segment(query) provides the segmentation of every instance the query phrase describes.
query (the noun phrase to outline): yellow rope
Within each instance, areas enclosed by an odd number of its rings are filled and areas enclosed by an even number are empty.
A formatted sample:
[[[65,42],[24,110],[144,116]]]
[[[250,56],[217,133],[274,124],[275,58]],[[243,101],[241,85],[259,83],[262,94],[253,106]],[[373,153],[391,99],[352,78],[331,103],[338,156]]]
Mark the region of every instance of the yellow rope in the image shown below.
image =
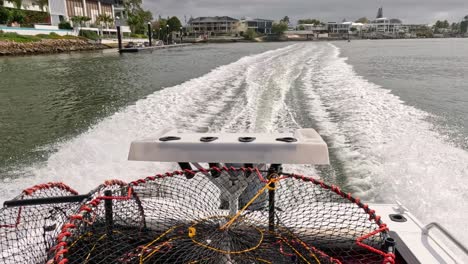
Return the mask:
[[[105,234],[101,236],[94,244],[92,248],[89,252],[84,262],[84,263],[88,263],[90,257],[93,251],[94,251],[97,244],[100,240],[104,239],[107,235],[108,234]]]
[[[256,195],[240,210],[237,213],[232,219],[220,228],[220,230],[224,230],[230,227],[245,210],[262,194],[266,189],[273,190],[275,189],[269,186],[272,183],[278,182],[278,179],[274,178],[273,178],[269,180],[269,181],[262,189],[258,191]]]
[[[172,238],[167,241],[166,241],[157,247],[155,248],[157,249],[152,250],[150,254],[143,259],[143,263],[144,262],[153,255],[158,252],[159,252],[159,251],[163,246],[167,245],[174,240],[181,238],[180,236],[178,237]]]
[[[250,259],[257,260],[264,263],[272,264],[273,262],[260,258],[248,257],[244,259]],[[205,260],[213,259],[211,257],[210,258],[206,258],[199,260],[197,260],[193,261],[187,263],[189,264],[195,264]]]
[[[160,240],[163,237],[177,228],[181,226],[179,225],[180,226],[175,226],[169,229],[158,237],[144,247],[143,248],[140,255],[140,264],[143,264],[145,259],[143,259],[144,254],[145,250],[153,244]]]
[[[241,254],[249,252],[255,250],[262,244],[264,237],[264,232],[260,229],[256,227],[253,227],[260,233],[261,237],[259,238],[259,242],[254,247],[239,251],[229,251],[223,250],[213,247],[209,246],[198,241],[193,237],[191,237],[192,242],[197,245],[223,254]]]
[[[318,264],[321,264],[320,260],[317,258],[316,254],[312,252],[305,242],[304,242],[285,228],[283,228],[280,226],[276,226],[277,228],[285,230],[305,248],[315,260]],[[300,256],[308,263],[309,263],[294,247],[287,242],[287,240],[280,235],[276,233],[272,233],[280,237],[281,239],[281,240],[285,242],[288,246]]]

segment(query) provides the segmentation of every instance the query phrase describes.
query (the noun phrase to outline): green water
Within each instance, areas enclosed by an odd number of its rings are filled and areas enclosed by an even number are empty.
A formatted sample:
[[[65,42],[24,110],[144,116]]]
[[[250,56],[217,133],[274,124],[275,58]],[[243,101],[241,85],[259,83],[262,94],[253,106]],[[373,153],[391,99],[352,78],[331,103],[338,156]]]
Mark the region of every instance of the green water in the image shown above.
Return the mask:
[[[162,88],[176,85],[193,78],[203,75],[218,66],[230,63],[244,56],[278,48],[287,45],[279,43],[257,45],[249,44],[205,45],[167,50],[121,55],[115,52],[87,52],[68,54],[0,58],[0,174],[5,175],[19,167],[46,160],[48,156],[54,149],[54,143],[68,139],[87,130],[92,124],[126,106]]]

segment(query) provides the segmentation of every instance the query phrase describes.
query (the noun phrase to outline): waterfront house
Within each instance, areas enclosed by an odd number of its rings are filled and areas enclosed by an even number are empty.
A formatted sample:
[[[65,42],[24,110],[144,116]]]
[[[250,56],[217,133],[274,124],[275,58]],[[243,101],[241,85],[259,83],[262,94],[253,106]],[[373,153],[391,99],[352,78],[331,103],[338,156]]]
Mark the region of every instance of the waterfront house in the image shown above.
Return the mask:
[[[341,23],[333,22],[328,22],[327,25],[328,32],[332,34],[348,34],[350,31],[352,24],[352,22],[345,22]]]
[[[187,26],[187,30],[190,34],[211,36],[214,35],[233,35],[238,34],[238,29],[239,20],[231,17],[225,16],[216,16],[214,17],[202,17],[192,18],[188,21]]]
[[[315,25],[317,24],[298,24],[297,27],[298,29],[306,31],[310,31],[314,33],[321,33],[328,32],[328,28],[327,25],[323,24]]]
[[[46,12],[50,13],[50,24],[55,26],[64,21],[69,21],[71,17],[78,16],[85,16],[91,18],[90,23],[92,24],[96,22],[96,18],[101,14],[106,14],[114,18],[114,5],[115,0],[49,0],[47,5],[39,6],[35,0],[23,0],[21,3],[20,9],[29,11]],[[4,1],[4,7],[17,8],[16,4],[11,1]]]
[[[378,11],[376,19],[372,21],[368,24],[366,28],[367,32],[374,32],[380,34],[400,34],[407,33],[410,31],[409,30],[408,26],[404,25],[400,19],[394,18],[391,19],[384,17],[383,12],[383,8],[381,7]]]
[[[242,18],[239,22],[239,24],[237,30],[239,32],[245,32],[249,29],[253,29],[256,33],[265,34],[271,34],[274,20],[264,19],[254,18],[256,19],[248,18]]]

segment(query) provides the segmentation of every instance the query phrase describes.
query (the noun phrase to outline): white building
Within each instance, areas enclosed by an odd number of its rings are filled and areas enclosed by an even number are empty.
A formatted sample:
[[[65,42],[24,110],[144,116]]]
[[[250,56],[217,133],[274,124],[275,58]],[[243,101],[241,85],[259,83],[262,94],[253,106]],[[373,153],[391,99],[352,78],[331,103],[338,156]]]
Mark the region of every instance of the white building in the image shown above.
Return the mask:
[[[378,18],[374,20],[369,24],[368,25],[368,31],[380,33],[389,33],[393,34],[400,33],[404,33],[408,32],[408,27],[402,24],[402,22],[398,19],[390,19],[383,17],[382,18]]]
[[[346,34],[356,32],[360,32],[364,29],[364,24],[347,21],[345,22],[340,23],[334,22],[328,22],[328,32],[334,34]]]
[[[272,30],[273,23],[274,21],[273,20],[254,18],[256,19],[248,18],[242,18],[239,22],[238,31],[241,32],[245,32],[249,29],[251,29],[258,33],[265,34],[271,34]]]
[[[71,17],[78,16],[85,16],[91,18],[91,24],[96,22],[96,18],[101,14],[106,14],[114,18],[114,9],[113,5],[115,1],[113,0],[49,0],[48,5],[41,8],[36,2],[35,0],[22,0],[21,9],[25,10],[47,12],[50,14],[50,23],[53,25],[58,25],[62,21],[69,21]],[[4,7],[16,8],[14,2],[4,1]]]

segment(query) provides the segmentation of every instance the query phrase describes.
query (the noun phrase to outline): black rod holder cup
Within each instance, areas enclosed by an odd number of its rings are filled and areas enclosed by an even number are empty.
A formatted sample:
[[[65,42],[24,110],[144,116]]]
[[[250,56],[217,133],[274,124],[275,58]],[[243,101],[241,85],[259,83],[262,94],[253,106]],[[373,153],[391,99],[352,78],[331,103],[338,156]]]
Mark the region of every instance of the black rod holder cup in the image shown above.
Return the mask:
[[[151,24],[152,23],[148,22],[148,33],[149,45],[151,48],[152,44],[152,31]]]
[[[268,190],[269,198],[269,205],[268,203],[269,211],[269,230],[270,232],[274,232],[275,228],[275,190],[276,186],[274,182],[270,183],[268,187],[269,191]],[[272,164],[269,169],[268,172],[267,179],[270,180],[275,177],[277,177],[281,170],[281,165],[279,164]]]
[[[386,237],[384,241],[384,250],[388,251],[386,252],[389,253],[394,253],[395,251],[396,241],[392,238],[390,237]]]
[[[119,26],[116,27],[117,31],[118,45],[119,52],[123,51],[122,50],[122,40],[121,27]]]
[[[113,217],[113,204],[112,199],[106,199],[104,203],[105,210],[105,214],[106,228],[108,238],[111,238],[114,226]],[[112,197],[112,191],[110,190],[106,190],[103,194],[107,197]]]

